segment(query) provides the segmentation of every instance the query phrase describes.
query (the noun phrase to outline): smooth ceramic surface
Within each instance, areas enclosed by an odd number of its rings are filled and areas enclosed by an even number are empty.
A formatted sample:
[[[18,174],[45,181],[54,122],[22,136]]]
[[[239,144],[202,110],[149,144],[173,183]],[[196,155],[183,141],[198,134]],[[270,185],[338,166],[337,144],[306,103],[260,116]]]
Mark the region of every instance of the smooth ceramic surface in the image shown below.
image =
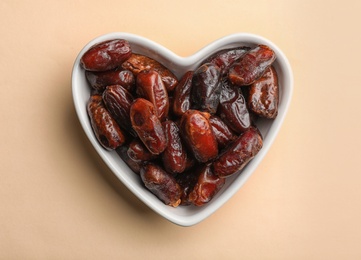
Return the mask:
[[[200,222],[208,217],[217,210],[233,196],[238,191],[251,175],[265,156],[276,137],[283,122],[289,106],[293,90],[293,77],[290,65],[286,57],[276,45],[263,37],[251,34],[241,33],[233,34],[219,39],[209,44],[191,56],[185,57],[181,57],[164,47],[154,42],[142,37],[133,34],[117,32],[100,36],[90,42],[81,50],[76,59],[73,67],[72,76],[72,87],[73,99],[76,111],[81,124],[87,136],[97,152],[108,166],[114,173],[136,196],[157,213],[175,224],[183,226],[191,226]],[[186,71],[195,69],[203,59],[221,49],[243,45],[250,46],[254,46],[258,44],[265,44],[271,47],[275,52],[277,56],[274,66],[277,71],[279,77],[280,93],[280,99],[278,117],[274,120],[260,120],[256,123],[264,138],[264,144],[262,149],[257,155],[243,170],[241,174],[227,178],[226,184],[210,203],[202,207],[188,206],[181,206],[174,208],[165,205],[152,194],[144,188],[139,177],[133,173],[114,151],[107,151],[101,147],[93,133],[86,110],[86,104],[90,95],[90,88],[87,83],[84,72],[79,63],[81,56],[92,46],[97,43],[116,38],[120,38],[128,40],[130,42],[133,52],[144,54],[157,60],[173,71],[179,79]]]

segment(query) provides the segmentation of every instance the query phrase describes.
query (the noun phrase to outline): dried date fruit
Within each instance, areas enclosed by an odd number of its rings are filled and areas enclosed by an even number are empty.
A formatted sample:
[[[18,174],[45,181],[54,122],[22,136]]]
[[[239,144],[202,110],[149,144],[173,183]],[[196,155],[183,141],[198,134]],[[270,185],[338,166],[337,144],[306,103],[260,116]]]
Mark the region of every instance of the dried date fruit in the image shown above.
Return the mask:
[[[227,146],[230,143],[237,138],[237,137],[222,119],[214,115],[212,115],[209,119],[209,121],[212,127],[213,132],[216,138],[218,145],[219,148],[223,148]]]
[[[116,148],[116,152],[119,156],[128,166],[134,173],[139,174],[141,166],[142,166],[142,162],[138,161],[135,161],[128,156],[128,146],[124,145],[120,146],[121,147]]]
[[[120,146],[125,142],[125,138],[123,133],[120,128],[117,124],[115,120],[114,120],[106,109],[103,103],[102,97],[98,95],[92,95],[88,101],[87,106],[87,112],[91,122],[92,128],[95,134],[95,135],[99,142],[104,148],[113,150]]]
[[[157,61],[151,58],[144,55],[133,53],[129,58],[129,59],[122,64],[122,68],[128,70],[130,70],[136,77],[141,71],[146,70],[153,70],[157,71],[160,75],[165,86],[168,91],[172,91],[176,85],[177,85],[178,81],[177,77],[168,69],[160,63]]]
[[[249,51],[230,67],[228,77],[230,81],[234,84],[240,86],[253,84],[252,83],[256,80],[262,76],[264,72],[273,62],[276,58],[274,51],[265,45],[259,45]]]
[[[219,105],[218,114],[221,118],[235,133],[239,134],[243,132],[249,128],[251,124],[251,120],[250,116],[245,99],[240,88],[236,86],[231,85],[228,80],[223,80],[222,88],[220,96],[220,103]]]
[[[195,110],[189,110],[182,116],[180,124],[181,135],[196,159],[201,162],[206,162],[216,157],[218,153],[218,147],[217,142],[208,119],[209,119],[210,115],[208,113]]]
[[[203,63],[211,63],[215,65],[221,69],[222,75],[224,75],[228,72],[229,68],[232,64],[243,56],[246,52],[250,50],[250,48],[245,46],[241,46],[243,47],[240,47],[225,49],[218,51],[205,60]]]
[[[145,146],[141,140],[137,138],[134,138],[129,144],[129,146],[127,151],[128,157],[137,162],[143,162],[150,161],[156,158],[156,156],[149,151]]]
[[[172,175],[168,173],[159,166],[151,163],[147,163],[141,168],[140,173],[141,178],[145,186],[149,190],[156,196],[164,203],[173,207],[177,207],[181,202],[181,195],[182,191],[181,188]]]
[[[213,163],[213,169],[215,174],[220,177],[226,177],[236,173],[242,170],[248,163],[259,151],[263,147],[263,142],[262,137],[258,130],[254,127],[250,127],[248,130],[241,135],[229,146],[223,151]]]
[[[168,116],[169,108],[169,100],[167,91],[159,74],[159,73],[153,70],[149,71],[147,70],[143,70],[137,75],[136,82],[136,92],[138,96],[146,99],[150,101],[154,106],[158,118],[162,121]]]
[[[102,96],[106,107],[109,112],[114,119],[121,128],[125,130],[133,136],[136,136],[136,134],[132,127],[130,119],[130,107],[134,99],[132,95],[124,88],[120,85],[112,85],[107,87]]]
[[[222,188],[225,183],[225,179],[217,176],[213,173],[212,169],[210,164],[202,166],[199,170],[199,173],[197,173],[198,178],[196,183],[192,189],[189,193],[188,197],[188,201],[196,206],[201,206],[211,201],[218,191]]]
[[[163,153],[162,152],[162,157],[163,165],[166,171],[173,174],[181,173],[185,170],[187,161],[187,154],[183,143],[180,136],[180,132],[178,127],[173,121],[167,120],[162,123],[167,139],[167,146]]]
[[[100,92],[104,91],[105,88],[110,85],[120,85],[126,89],[127,91],[131,92],[134,90],[135,84],[135,78],[132,72],[128,70],[111,70],[109,71],[94,72],[92,71],[85,71],[86,78],[90,86],[94,89],[99,91]]]
[[[219,96],[221,88],[220,83],[221,75],[221,71],[216,65],[209,63],[205,63],[198,68],[194,73],[192,84],[192,91],[191,96],[192,104],[192,108],[207,112],[214,114],[217,110],[219,102]]]
[[[191,98],[190,100],[191,94],[192,80],[194,72],[192,71],[187,71],[176,86],[174,90],[173,97],[173,102],[172,109],[173,113],[177,116],[182,116],[186,111],[190,109],[191,105]]]
[[[123,39],[116,39],[114,40],[104,41],[93,46],[86,52],[85,52],[81,58],[80,63],[85,70],[94,71],[103,71],[110,70],[114,69],[118,67],[131,56],[132,52],[129,42]]]
[[[270,66],[265,72],[262,77],[257,80],[250,86],[248,98],[248,106],[251,111],[257,115],[266,118],[273,119],[277,116],[278,112],[279,92],[278,82],[278,78],[277,73],[273,67],[274,66]]]
[[[163,128],[159,119],[156,114],[153,104],[149,101],[145,99],[141,98],[137,98],[133,103],[130,108],[130,116],[132,125],[138,136],[149,151],[153,154],[159,154],[164,151],[167,145],[167,140]]]

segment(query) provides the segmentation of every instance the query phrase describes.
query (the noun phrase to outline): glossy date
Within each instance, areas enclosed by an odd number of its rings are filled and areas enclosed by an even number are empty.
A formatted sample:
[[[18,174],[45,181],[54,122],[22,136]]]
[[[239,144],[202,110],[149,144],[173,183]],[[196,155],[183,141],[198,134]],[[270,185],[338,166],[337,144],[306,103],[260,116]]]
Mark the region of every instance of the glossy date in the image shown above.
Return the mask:
[[[266,118],[273,119],[277,116],[278,112],[279,92],[278,82],[278,78],[276,70],[271,65],[265,72],[262,77],[255,81],[250,87],[248,98],[248,105],[251,111],[257,115]]]
[[[152,163],[148,163],[143,166],[140,170],[140,175],[143,182],[146,187],[150,191],[162,201],[167,205],[174,207],[177,207],[181,202],[181,195],[182,191],[181,188],[173,176],[165,171],[159,166]]]
[[[251,127],[241,135],[228,147],[216,159],[213,164],[213,169],[215,174],[220,177],[227,177],[238,172],[244,168],[247,164],[259,151],[263,145],[263,139],[257,128]]]
[[[264,72],[274,61],[276,57],[274,51],[265,45],[259,45],[249,51],[230,67],[228,75],[229,80],[234,84],[240,86],[249,85],[262,76]]]
[[[105,71],[114,69],[121,66],[122,63],[127,60],[131,56],[132,52],[129,42],[125,40],[121,39],[114,39],[116,40],[111,40],[99,43],[93,46],[86,52],[84,54],[81,58],[80,63],[82,67],[86,70],[91,71]]]
[[[90,119],[91,125],[96,137],[101,145],[105,148],[113,150],[120,146],[125,142],[125,138],[123,133],[118,125],[115,120],[114,120],[106,109],[103,103],[102,97],[98,95],[92,95],[88,101],[87,106],[87,112]]]
[[[167,140],[163,128],[159,119],[156,114],[153,104],[149,101],[145,99],[141,98],[137,98],[132,104],[130,110],[130,117],[132,126],[143,143],[152,154],[159,154],[164,151],[167,145]]]

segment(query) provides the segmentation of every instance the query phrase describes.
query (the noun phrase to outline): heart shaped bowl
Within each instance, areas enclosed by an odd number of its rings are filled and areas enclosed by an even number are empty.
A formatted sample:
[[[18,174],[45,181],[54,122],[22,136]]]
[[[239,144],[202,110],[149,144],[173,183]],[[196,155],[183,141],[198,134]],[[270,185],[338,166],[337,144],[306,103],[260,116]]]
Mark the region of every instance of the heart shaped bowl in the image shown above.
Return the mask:
[[[131,191],[142,201],[157,213],[171,222],[181,226],[191,226],[200,222],[208,217],[228,201],[243,185],[255,170],[265,156],[276,137],[283,122],[290,103],[293,90],[293,76],[291,67],[286,57],[280,49],[272,42],[260,36],[246,33],[239,33],[226,36],[215,41],[209,44],[191,56],[185,57],[181,57],[164,47],[148,39],[132,34],[120,32],[117,32],[103,35],[92,40],[81,50],[76,59],[73,67],[72,76],[72,89],[73,99],[76,111],[81,124],[87,136],[97,152],[112,171],[124,184]],[[90,96],[90,88],[87,82],[83,68],[80,65],[80,59],[85,52],[93,45],[109,39],[126,39],[131,45],[133,52],[142,54],[150,57],[158,61],[164,65],[174,73],[179,79],[187,70],[195,70],[203,60],[220,49],[229,48],[237,46],[247,46],[251,47],[260,44],[265,44],[272,48],[275,52],[277,57],[273,65],[278,73],[280,94],[278,117],[274,120],[261,119],[257,122],[257,126],[261,132],[264,139],[263,147],[257,155],[248,164],[241,173],[231,176],[226,179],[226,183],[218,194],[207,204],[201,207],[191,206],[179,206],[176,208],[164,205],[161,201],[145,188],[141,181],[140,177],[132,172],[115,151],[108,151],[101,147],[94,134],[86,110],[86,104]]]

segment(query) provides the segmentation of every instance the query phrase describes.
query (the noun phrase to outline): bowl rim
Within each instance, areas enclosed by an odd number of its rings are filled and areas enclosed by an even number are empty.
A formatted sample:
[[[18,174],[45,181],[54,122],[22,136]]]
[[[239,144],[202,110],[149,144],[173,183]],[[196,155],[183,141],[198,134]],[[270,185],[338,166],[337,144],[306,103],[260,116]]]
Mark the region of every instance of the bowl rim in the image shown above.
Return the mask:
[[[244,184],[253,173],[268,151],[275,139],[282,125],[286,115],[292,98],[293,90],[293,74],[291,66],[285,54],[271,41],[259,35],[248,33],[235,33],[220,38],[206,45],[202,48],[191,55],[186,57],[181,57],[165,47],[147,38],[135,34],[124,32],[113,32],[98,36],[87,43],[78,54],[74,62],[72,73],[72,89],[73,101],[78,118],[86,135],[99,155],[111,170],[126,187],[144,203],[154,211],[171,222],[180,226],[192,226],[206,219],[227,202]],[[119,172],[119,167],[111,160],[107,154],[109,152],[102,148],[95,138],[93,132],[88,130],[90,123],[85,121],[84,114],[84,99],[82,99],[81,90],[78,90],[79,72],[84,70],[80,66],[80,59],[85,52],[92,46],[97,43],[116,38],[120,38],[128,40],[131,45],[143,47],[148,50],[154,55],[160,55],[165,58],[175,66],[185,69],[191,66],[196,67],[205,58],[220,49],[242,43],[251,45],[262,44],[268,45],[275,51],[277,58],[275,62],[282,73],[283,78],[282,91],[282,103],[280,99],[278,116],[271,125],[267,132],[267,139],[265,139],[263,147],[253,160],[246,166],[246,170],[242,171],[242,177],[235,178],[219,198],[213,200],[208,204],[194,211],[194,214],[184,215],[177,212],[177,208],[172,208],[161,203],[158,199],[154,200],[154,195],[147,195],[138,188],[139,183],[134,183],[134,179],[126,178],[124,174]]]

